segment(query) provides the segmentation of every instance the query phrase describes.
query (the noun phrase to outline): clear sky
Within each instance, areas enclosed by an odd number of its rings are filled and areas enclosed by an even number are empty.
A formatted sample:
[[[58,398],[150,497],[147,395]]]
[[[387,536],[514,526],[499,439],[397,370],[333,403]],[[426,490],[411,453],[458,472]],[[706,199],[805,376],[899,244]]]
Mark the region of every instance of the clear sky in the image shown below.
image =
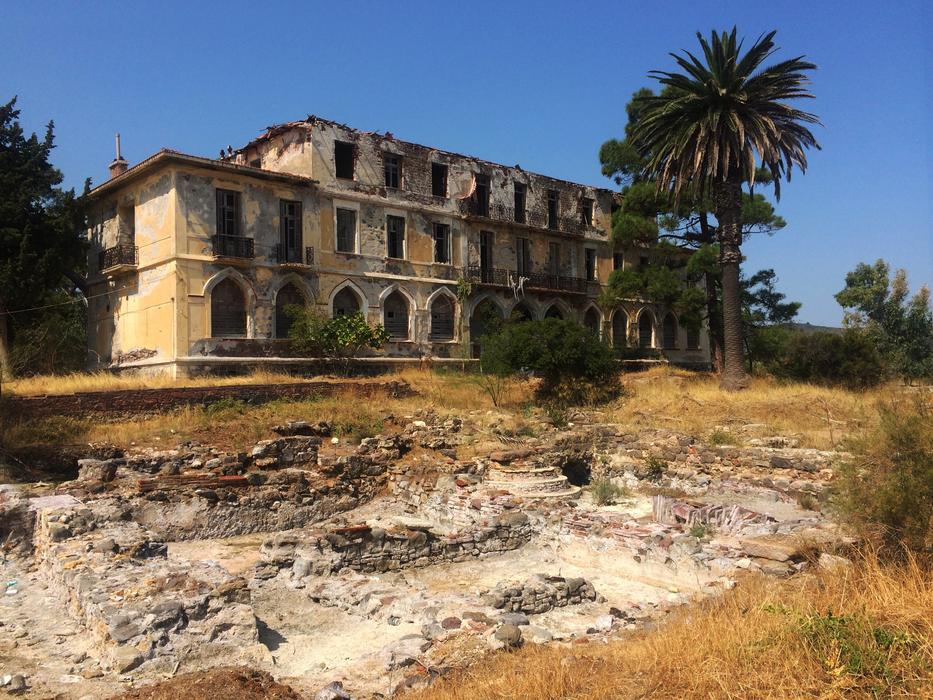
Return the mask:
[[[931,138],[932,15],[917,1],[633,2],[348,2],[105,2],[0,2],[0,101],[17,94],[25,127],[39,131],[48,119],[56,121],[57,147],[52,157],[70,186],[80,187],[86,176],[100,183],[113,156],[113,133],[122,133],[124,155],[132,165],[163,146],[213,158],[221,147],[242,145],[269,125],[315,114],[366,130],[390,131],[398,137],[596,186],[613,186],[600,173],[597,152],[603,140],[623,134],[625,105],[634,90],[649,84],[647,70],[672,66],[667,52],[696,46],[695,32],[737,26],[749,40],[775,28],[781,57],[804,54],[819,66],[811,87],[818,98],[805,104],[825,122],[815,133],[824,149],[810,155],[810,169],[784,186],[778,209],[789,225],[775,236],[757,238],[746,245],[748,271],[773,266],[788,297],[803,302],[800,321],[838,325],[842,314],[832,297],[853,265],[881,257],[909,272],[912,288],[933,281]]]

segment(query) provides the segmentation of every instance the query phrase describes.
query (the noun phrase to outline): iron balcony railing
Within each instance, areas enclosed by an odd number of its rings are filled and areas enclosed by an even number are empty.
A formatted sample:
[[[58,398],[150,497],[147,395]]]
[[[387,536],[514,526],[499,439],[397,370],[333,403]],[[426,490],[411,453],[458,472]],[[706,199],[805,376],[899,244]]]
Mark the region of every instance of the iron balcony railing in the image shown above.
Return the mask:
[[[514,270],[476,266],[468,266],[467,271],[467,276],[470,281],[478,284],[504,287],[517,285],[521,276],[525,278],[524,287],[528,289],[543,289],[578,294],[586,294],[588,290],[588,282],[582,278],[560,275],[553,275],[546,272],[535,271],[521,274]]]
[[[98,263],[98,270],[103,271],[120,266],[138,266],[138,247],[134,245],[124,244],[118,244],[118,245],[105,249],[99,252]]]
[[[542,229],[548,229],[581,236],[589,229],[594,228],[585,223],[582,217],[567,216],[561,217],[550,217],[546,207],[527,207],[522,211],[516,212],[514,207],[498,203],[485,203],[471,198],[460,201],[460,210],[464,215],[484,218],[496,221],[522,224]]]
[[[308,246],[303,249],[304,256],[302,257],[302,249],[287,249],[281,244],[275,244],[273,251],[273,257],[278,264],[290,264],[297,265],[314,266],[315,262],[315,248]]]
[[[212,237],[213,253],[214,257],[251,259],[254,258],[254,240],[251,238],[219,234]]]

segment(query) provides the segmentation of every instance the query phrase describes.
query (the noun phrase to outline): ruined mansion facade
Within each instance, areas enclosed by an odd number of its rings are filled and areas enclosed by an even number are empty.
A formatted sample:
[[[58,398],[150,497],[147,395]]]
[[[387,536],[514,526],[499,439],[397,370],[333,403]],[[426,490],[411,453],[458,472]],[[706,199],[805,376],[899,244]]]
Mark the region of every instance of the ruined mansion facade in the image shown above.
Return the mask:
[[[682,329],[673,311],[635,298],[608,312],[598,305],[599,296],[614,268],[643,264],[637,252],[614,253],[608,240],[615,193],[396,139],[313,117],[271,128],[244,147],[212,160],[163,149],[130,169],[119,154],[111,166],[111,179],[91,191],[88,321],[91,365],[184,375],[257,366],[298,366],[308,361],[291,355],[287,338],[291,319],[285,309],[293,304],[314,305],[329,316],[360,312],[371,322],[383,323],[391,338],[376,361],[461,361],[479,354],[479,340],[492,317],[558,317],[582,323],[613,344],[695,367],[709,365],[708,336]]]

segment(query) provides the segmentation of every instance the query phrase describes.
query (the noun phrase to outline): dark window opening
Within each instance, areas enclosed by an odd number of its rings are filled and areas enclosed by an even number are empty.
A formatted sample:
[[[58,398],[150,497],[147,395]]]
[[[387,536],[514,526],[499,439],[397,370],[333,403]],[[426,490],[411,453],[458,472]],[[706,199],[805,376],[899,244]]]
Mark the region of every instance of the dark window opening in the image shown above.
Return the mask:
[[[251,160],[249,164],[252,167],[257,168],[261,168],[261,166],[262,162],[260,158],[256,158],[256,159]]]
[[[639,268],[643,269],[648,267],[649,263],[649,259],[648,256],[643,255],[639,257]]]
[[[616,270],[622,269],[624,265],[624,254],[616,252],[617,253],[613,253],[613,269]]]
[[[563,319],[563,315],[560,310],[556,305],[551,305],[553,306],[549,307],[545,314],[545,318]]]
[[[598,337],[600,336],[600,330],[601,322],[599,314],[595,309],[591,307],[584,316],[584,326],[592,333]]]
[[[531,249],[531,243],[529,239],[525,238],[516,238],[516,249],[517,275],[527,277],[530,275],[532,266]]]
[[[217,234],[228,236],[240,236],[240,192],[218,189],[216,193],[217,227]]]
[[[302,207],[300,201],[280,200],[280,242],[282,255],[280,257],[280,262],[303,262],[302,255]]]
[[[448,193],[448,165],[439,163],[432,163],[431,169],[432,177],[432,195],[439,197],[447,197]]]
[[[489,210],[490,183],[488,175],[478,173],[475,177],[475,190],[473,195],[473,199],[475,206],[475,214],[481,216],[488,216]]]
[[[339,252],[354,253],[356,249],[356,210],[348,209],[336,208],[336,250]]]
[[[287,284],[281,288],[276,296],[275,311],[275,337],[281,339],[288,338],[294,319],[290,312],[295,307],[301,307],[305,306],[305,298],[297,288],[292,284]]]
[[[390,340],[406,340],[409,336],[409,314],[408,303],[405,297],[399,292],[395,291],[387,297],[383,304],[384,327],[389,336]]]
[[[612,322],[612,339],[614,347],[625,347],[627,344],[627,317],[624,311],[619,310],[613,315]]]
[[[662,323],[662,347],[665,349],[675,349],[677,346],[677,324],[673,314],[667,314]]]
[[[401,187],[401,180],[402,168],[401,157],[395,154],[383,153],[384,164],[385,186],[388,188],[393,188],[397,189]]]
[[[558,277],[560,273],[560,247],[558,243],[554,242],[550,242],[548,246],[549,253],[548,258],[548,274],[552,277]]]
[[[700,349],[700,332],[699,328],[688,328],[686,334],[686,342],[688,350],[696,350]]]
[[[651,318],[647,312],[643,312],[640,316],[638,321],[639,347],[643,349],[653,348],[653,326]]]
[[[583,198],[581,201],[581,211],[582,221],[584,225],[589,226],[593,225],[594,204],[594,200],[589,198]]]
[[[343,179],[353,179],[354,175],[355,147],[353,143],[336,141],[334,147],[335,171],[335,177]]]
[[[243,291],[236,282],[228,278],[218,283],[211,292],[211,336],[217,338],[245,338],[247,334],[246,302]]]
[[[597,281],[596,272],[596,250],[591,248],[585,248],[585,266],[586,280],[592,282]]]
[[[494,265],[494,236],[493,232],[487,231],[480,231],[480,261],[481,281],[485,283],[489,283],[493,281],[494,275],[493,269]]]
[[[348,316],[358,313],[362,310],[359,296],[348,287],[344,287],[334,296],[332,312],[333,317]]]
[[[431,304],[431,320],[430,339],[441,341],[452,340],[454,336],[454,305],[452,300],[446,296],[440,296]]]
[[[524,184],[516,182],[514,185],[514,221],[518,223],[525,223],[526,219],[526,187]]]
[[[387,252],[387,257],[400,259],[404,258],[404,249],[405,219],[401,217],[389,215],[386,218]]]
[[[560,226],[558,222],[559,216],[559,193],[554,190],[548,190],[547,195],[548,229],[556,229]]]
[[[447,264],[451,263],[450,226],[446,224],[435,223],[433,227],[434,245],[434,263],[440,263]]]

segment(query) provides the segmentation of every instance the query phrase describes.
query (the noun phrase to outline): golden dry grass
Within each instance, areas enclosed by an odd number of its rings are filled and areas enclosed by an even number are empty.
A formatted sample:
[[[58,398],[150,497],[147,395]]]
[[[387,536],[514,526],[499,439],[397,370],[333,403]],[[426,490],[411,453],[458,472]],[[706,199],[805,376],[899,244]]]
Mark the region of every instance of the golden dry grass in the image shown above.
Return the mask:
[[[884,563],[870,553],[857,557],[856,565],[846,570],[826,571],[782,581],[751,577],[720,598],[678,611],[655,630],[637,633],[602,646],[595,644],[529,647],[512,654],[502,653],[426,690],[405,695],[405,700],[575,700],[647,698],[705,699],[710,698],[933,698],[933,574],[914,560],[899,564]]]

